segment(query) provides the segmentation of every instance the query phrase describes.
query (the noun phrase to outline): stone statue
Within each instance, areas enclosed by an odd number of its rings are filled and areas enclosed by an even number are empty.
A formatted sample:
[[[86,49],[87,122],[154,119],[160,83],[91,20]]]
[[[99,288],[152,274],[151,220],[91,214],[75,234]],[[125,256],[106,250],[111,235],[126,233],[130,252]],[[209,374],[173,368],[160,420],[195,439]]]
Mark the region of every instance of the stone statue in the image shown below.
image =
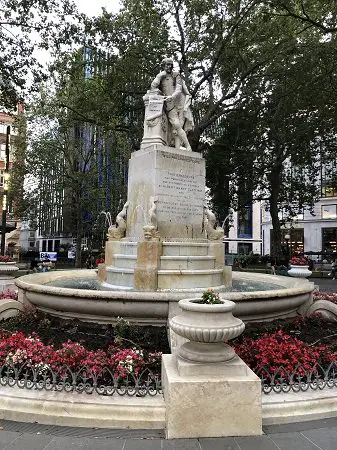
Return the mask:
[[[114,225],[110,225],[108,229],[108,233],[107,236],[109,241],[112,240],[119,240],[125,237],[126,227],[126,220],[125,220],[127,212],[128,204],[128,202],[126,202],[123,207],[122,211],[117,215],[116,220],[116,224]]]
[[[167,132],[166,137],[166,145],[180,149],[181,144],[187,150],[192,150],[188,140],[186,133],[194,127],[193,118],[190,106],[191,104],[191,96],[187,88],[185,83],[178,72],[173,71],[173,58],[164,58],[161,64],[162,70],[151,83],[151,88],[144,97],[144,101],[148,103],[146,118],[147,125],[150,127],[156,125],[155,119],[159,118],[165,113],[169,123],[169,130],[166,130],[166,123],[162,119],[162,127],[164,132]]]
[[[144,237],[145,240],[151,240],[156,239],[157,241],[160,237],[158,230],[158,226],[156,210],[157,210],[156,202],[158,201],[158,197],[154,196],[150,196],[150,201],[151,205],[149,211],[149,224],[143,227]]]
[[[224,231],[222,227],[216,227],[216,218],[214,213],[204,205],[204,213],[206,218],[205,223],[205,231],[208,239],[211,240],[219,240],[223,239],[224,235]]]

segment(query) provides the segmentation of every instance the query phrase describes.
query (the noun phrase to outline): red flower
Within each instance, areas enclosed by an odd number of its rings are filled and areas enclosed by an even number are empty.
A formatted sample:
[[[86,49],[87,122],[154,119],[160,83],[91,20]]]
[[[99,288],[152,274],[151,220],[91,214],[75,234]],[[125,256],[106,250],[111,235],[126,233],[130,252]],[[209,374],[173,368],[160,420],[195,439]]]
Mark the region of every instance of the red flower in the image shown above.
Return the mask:
[[[290,259],[289,263],[292,265],[304,266],[309,264],[307,258],[303,257],[294,256]]]

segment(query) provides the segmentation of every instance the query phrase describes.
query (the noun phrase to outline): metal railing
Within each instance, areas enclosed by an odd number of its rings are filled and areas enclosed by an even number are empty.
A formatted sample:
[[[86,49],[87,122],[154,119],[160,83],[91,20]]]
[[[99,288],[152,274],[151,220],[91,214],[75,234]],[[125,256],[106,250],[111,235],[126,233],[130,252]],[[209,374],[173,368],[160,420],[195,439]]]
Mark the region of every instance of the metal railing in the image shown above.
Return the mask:
[[[287,371],[283,366],[279,366],[276,370],[270,370],[264,366],[254,370],[256,374],[261,380],[262,393],[267,394],[273,392],[277,393],[300,392],[304,392],[310,390],[322,390],[326,388],[332,388],[337,387],[337,364],[333,362],[329,366],[325,367],[318,364],[309,370],[301,365],[297,365],[292,372]]]
[[[123,377],[117,374],[107,367],[96,370],[84,366],[77,370],[73,370],[65,365],[56,370],[52,370],[48,365],[41,363],[33,366],[25,363],[20,366],[5,365],[0,368],[0,386],[18,387],[22,389],[31,389],[61,392],[69,392],[104,395],[109,396],[115,395],[144,397],[162,394],[162,387],[160,375],[146,368],[136,375],[124,369],[125,373]],[[292,372],[288,372],[283,366],[279,366],[276,371],[263,366],[253,371],[261,380],[261,389],[264,394],[279,393],[314,391],[337,387],[337,363],[332,363],[327,367],[317,365],[308,371],[301,365],[296,366]]]
[[[159,375],[146,368],[136,375],[124,368],[125,375],[122,377],[114,372],[108,367],[104,367],[97,370],[84,366],[75,371],[65,365],[56,370],[52,370],[48,365],[42,363],[31,365],[25,363],[20,366],[15,366],[7,365],[0,367],[0,385],[5,386],[18,387],[24,389],[31,389],[52,391],[59,392],[71,392],[91,394],[96,393],[100,395],[110,396],[114,395],[143,397],[147,395],[154,396],[158,394],[162,394],[161,380]]]

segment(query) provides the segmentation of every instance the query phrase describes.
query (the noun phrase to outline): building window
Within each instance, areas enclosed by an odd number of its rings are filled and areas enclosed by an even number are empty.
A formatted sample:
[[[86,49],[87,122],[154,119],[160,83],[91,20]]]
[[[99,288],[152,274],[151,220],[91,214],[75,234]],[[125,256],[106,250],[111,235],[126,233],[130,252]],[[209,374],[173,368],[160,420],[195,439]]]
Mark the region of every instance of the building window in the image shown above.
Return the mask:
[[[337,187],[334,181],[337,171],[337,165],[336,161],[330,161],[321,165],[321,197],[333,197],[337,196]]]
[[[304,252],[304,228],[294,228],[289,230],[285,229],[281,229],[281,245],[284,254],[290,256],[294,254],[300,254]],[[271,252],[272,256],[274,254],[273,237],[273,231],[271,228],[270,232]],[[284,239],[288,235],[291,239]]]
[[[336,253],[337,251],[337,228],[322,228],[322,251],[332,253]]]
[[[238,211],[238,224],[237,237],[240,238],[252,238],[252,205],[250,205],[243,208]]]
[[[252,243],[240,243],[239,241],[237,248],[238,255],[239,254],[243,254],[247,255],[252,252]]]
[[[323,205],[322,208],[322,219],[336,219],[337,217],[337,206],[336,204],[333,204],[329,205]]]

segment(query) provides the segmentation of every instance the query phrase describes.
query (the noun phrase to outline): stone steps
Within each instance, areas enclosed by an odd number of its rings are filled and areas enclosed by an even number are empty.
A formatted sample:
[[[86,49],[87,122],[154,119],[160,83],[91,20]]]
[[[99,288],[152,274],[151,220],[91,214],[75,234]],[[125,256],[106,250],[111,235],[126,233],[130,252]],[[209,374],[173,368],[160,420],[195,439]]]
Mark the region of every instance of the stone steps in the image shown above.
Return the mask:
[[[207,256],[208,252],[209,244],[206,242],[195,242],[191,241],[185,242],[173,242],[163,241],[163,256]]]
[[[158,270],[158,289],[166,289],[170,290],[175,289],[187,289],[204,288],[223,285],[223,269],[193,270]]]
[[[115,267],[120,268],[127,268],[134,269],[135,266],[137,261],[137,255],[120,254],[116,254],[114,255]]]
[[[215,258],[211,256],[182,256],[162,256],[160,259],[160,270],[186,270],[190,269],[190,270],[194,269],[198,270],[215,269]]]
[[[133,286],[134,270],[130,268],[123,268],[112,266],[108,266],[110,267],[106,267],[106,273],[107,277],[106,281],[109,285],[122,286],[131,287]]]
[[[132,255],[136,256],[137,254],[137,242],[131,241],[120,241],[120,249],[123,255]]]

